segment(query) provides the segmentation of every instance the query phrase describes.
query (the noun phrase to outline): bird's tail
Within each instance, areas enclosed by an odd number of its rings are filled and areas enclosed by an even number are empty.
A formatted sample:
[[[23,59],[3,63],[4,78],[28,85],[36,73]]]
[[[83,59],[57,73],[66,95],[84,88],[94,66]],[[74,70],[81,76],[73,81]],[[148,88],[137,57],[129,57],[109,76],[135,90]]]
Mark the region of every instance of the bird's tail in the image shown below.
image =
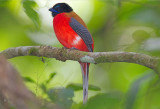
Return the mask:
[[[89,67],[90,63],[80,63],[81,68],[82,72],[83,84],[83,104],[87,103],[88,95],[88,81],[89,71]]]

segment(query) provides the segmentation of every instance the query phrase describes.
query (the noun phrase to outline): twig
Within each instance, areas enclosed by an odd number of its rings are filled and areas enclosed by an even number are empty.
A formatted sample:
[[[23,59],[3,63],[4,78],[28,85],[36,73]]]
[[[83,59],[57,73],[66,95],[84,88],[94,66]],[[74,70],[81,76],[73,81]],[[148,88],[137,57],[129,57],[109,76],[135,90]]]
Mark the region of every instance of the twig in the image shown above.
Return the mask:
[[[44,103],[40,100],[35,97],[26,87],[24,84],[22,79],[16,70],[8,63],[4,57],[0,56],[0,109],[9,109],[13,108],[18,109],[44,109]],[[48,102],[45,107],[48,109],[61,109],[63,108],[59,108],[58,105],[52,103],[52,104]]]

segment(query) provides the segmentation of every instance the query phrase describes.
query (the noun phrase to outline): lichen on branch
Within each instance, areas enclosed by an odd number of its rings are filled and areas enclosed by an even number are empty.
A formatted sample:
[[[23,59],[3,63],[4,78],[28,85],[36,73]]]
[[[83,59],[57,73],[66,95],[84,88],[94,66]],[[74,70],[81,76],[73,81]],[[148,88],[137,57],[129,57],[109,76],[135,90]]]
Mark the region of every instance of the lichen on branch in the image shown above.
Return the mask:
[[[62,61],[71,60],[83,62],[93,63],[97,63],[116,62],[123,62],[134,63],[142,65],[157,71],[158,65],[159,67],[160,58],[153,57],[145,54],[143,54],[132,52],[85,52],[76,50],[72,50],[63,48],[59,48],[48,46],[20,46],[22,47],[9,48],[1,52],[0,51],[0,55],[2,55],[9,59],[12,58],[22,56],[35,56],[42,57],[55,58]]]

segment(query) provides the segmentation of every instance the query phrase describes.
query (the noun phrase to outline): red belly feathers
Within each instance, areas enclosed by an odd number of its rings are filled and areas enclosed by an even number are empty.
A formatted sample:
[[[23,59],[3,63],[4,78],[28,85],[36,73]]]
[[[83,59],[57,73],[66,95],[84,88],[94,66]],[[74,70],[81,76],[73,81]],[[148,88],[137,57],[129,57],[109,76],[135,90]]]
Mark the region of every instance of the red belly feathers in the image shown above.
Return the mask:
[[[70,19],[72,19],[65,14],[66,13],[63,13],[56,15],[53,20],[53,25],[55,33],[57,37],[57,38],[62,45],[67,48],[72,48],[72,47],[76,48],[81,51],[87,51],[88,53],[88,49],[82,38],[71,28],[69,24],[70,23]]]

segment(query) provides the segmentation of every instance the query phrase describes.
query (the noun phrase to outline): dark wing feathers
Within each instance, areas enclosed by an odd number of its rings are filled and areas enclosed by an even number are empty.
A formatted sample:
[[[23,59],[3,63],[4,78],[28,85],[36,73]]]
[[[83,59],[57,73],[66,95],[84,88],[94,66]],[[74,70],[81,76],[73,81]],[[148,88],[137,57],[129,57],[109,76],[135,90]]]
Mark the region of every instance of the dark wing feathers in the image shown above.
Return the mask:
[[[85,43],[87,47],[90,52],[93,52],[92,44],[93,44],[92,36],[91,35],[87,29],[75,19],[73,18],[71,18],[70,23],[71,28],[82,38]]]

